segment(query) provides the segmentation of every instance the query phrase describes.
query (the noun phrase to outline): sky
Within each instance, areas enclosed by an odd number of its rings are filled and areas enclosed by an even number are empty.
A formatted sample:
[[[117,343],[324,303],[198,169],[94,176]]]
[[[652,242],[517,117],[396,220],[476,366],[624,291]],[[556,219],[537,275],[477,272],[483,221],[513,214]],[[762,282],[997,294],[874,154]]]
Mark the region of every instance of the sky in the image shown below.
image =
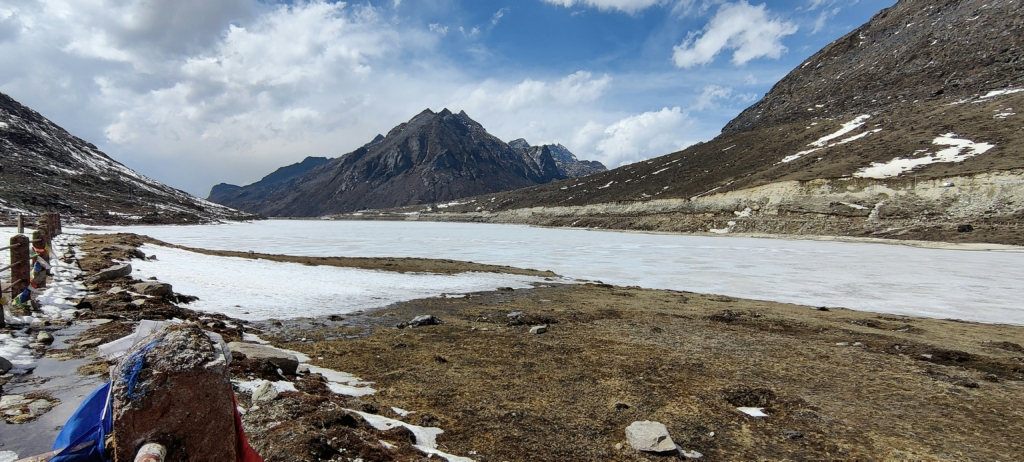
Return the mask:
[[[811,0],[750,2],[746,0],[376,0],[360,2],[253,0],[0,0],[0,90],[144,175],[204,198],[216,183],[247,184],[308,156],[339,157],[426,109],[463,111],[505,142],[522,137],[532,144],[561,143],[582,159],[601,161],[610,168],[670,153],[716,136],[727,122],[762,97],[780,79],[819,49],[859,26],[895,0]]]

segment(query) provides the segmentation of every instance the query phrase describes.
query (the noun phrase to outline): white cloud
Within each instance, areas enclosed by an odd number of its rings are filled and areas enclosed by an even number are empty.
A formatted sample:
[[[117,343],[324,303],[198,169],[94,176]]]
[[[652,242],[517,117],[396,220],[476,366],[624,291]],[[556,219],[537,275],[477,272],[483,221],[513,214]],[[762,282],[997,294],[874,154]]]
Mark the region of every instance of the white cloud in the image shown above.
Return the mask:
[[[502,18],[509,10],[507,7],[498,10],[492,17],[491,23],[493,27],[494,26],[497,25]]]
[[[707,85],[701,91],[696,100],[691,107],[691,110],[697,111],[714,108],[718,106],[716,100],[736,101],[743,103],[751,103],[757,99],[757,94],[753,93],[735,93],[733,88],[716,85]]]
[[[449,30],[449,26],[443,26],[438,23],[432,23],[428,25],[429,30],[443,36],[447,34]]]
[[[529,107],[535,107],[539,103],[545,105],[574,105],[580,103],[593,101],[600,97],[611,82],[611,77],[606,75],[595,79],[590,72],[579,71],[557,81],[552,82],[540,81],[527,78],[521,82],[510,87],[499,82],[489,81],[472,89],[468,94],[457,98],[452,105],[464,108],[471,113],[497,110],[502,111],[511,111]]]
[[[684,148],[693,142],[687,141],[686,130],[689,123],[688,115],[678,107],[666,108],[660,110],[629,116],[608,125],[593,122],[589,122],[576,130],[569,147],[582,152],[594,151],[593,159],[601,161],[610,167],[614,167],[670,153]]]
[[[575,5],[593,7],[603,11],[616,10],[631,14],[644,10],[652,6],[670,3],[670,0],[543,0],[544,2],[569,8]]]
[[[687,68],[710,63],[722,50],[733,50],[732,62],[737,65],[741,65],[753,59],[766,57],[778,59],[787,49],[781,42],[783,38],[796,32],[797,26],[789,22],[770,17],[764,5],[752,6],[744,0],[737,3],[725,3],[718,11],[701,33],[693,33],[681,44],[674,47],[673,61],[677,67]]]

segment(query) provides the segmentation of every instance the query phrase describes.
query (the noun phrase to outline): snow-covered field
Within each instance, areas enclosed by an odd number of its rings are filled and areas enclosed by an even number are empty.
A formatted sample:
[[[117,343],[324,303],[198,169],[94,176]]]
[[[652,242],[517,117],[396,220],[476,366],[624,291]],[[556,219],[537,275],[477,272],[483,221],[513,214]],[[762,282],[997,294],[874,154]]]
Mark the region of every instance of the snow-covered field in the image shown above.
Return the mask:
[[[1024,311],[1018,302],[1024,298],[1024,253],[928,249],[882,244],[650,234],[538,228],[506,225],[411,222],[308,221],[272,220],[257,223],[197,226],[107,228],[103,230],[136,232],[177,244],[205,248],[313,256],[376,256],[444,258],[549,270],[568,277],[652,288],[683,290],[810,305],[839,307],[886,313],[1024,325]],[[191,265],[195,273],[218,273],[227,308],[246,304],[245,298],[280,300],[275,306],[279,318],[292,311],[297,317],[313,307],[287,301],[296,291],[288,291],[284,275],[261,269],[257,274],[278,277],[260,282],[246,268],[259,268],[259,262],[246,262],[227,271],[212,263]],[[347,286],[370,295],[404,291],[402,282],[367,276],[346,280],[342,273],[331,272],[332,276],[311,276],[329,283],[311,286],[313,300],[338,300],[335,286]],[[173,264],[163,269],[158,262],[140,265],[144,273],[175,284],[178,291],[189,294],[188,279],[175,280]],[[457,290],[436,286],[435,294]],[[229,293],[240,286],[247,288],[234,297]]]
[[[418,273],[402,273],[322,266],[308,266],[299,264],[206,255],[167,247],[144,245],[141,249],[148,255],[157,255],[156,261],[132,260],[133,277],[144,279],[152,277],[172,284],[176,292],[198,296],[200,300],[187,305],[192,309],[222,313],[237,318],[251,320],[274,318],[280,319],[348,313],[369,308],[382,307],[392,303],[447,294],[457,294],[495,289],[501,287],[528,288],[533,283],[545,282],[543,278],[491,273],[465,273],[453,275]]]

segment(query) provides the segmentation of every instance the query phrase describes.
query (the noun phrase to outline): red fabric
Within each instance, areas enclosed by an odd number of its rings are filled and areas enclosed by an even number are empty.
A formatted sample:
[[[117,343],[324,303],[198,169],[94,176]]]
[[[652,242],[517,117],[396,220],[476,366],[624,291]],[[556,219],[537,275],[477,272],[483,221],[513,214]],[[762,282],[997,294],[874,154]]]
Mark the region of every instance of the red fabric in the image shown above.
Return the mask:
[[[250,446],[247,440],[242,426],[241,417],[238,408],[237,397],[232,393],[235,409],[235,420],[236,438],[236,462],[264,462],[263,458]]]

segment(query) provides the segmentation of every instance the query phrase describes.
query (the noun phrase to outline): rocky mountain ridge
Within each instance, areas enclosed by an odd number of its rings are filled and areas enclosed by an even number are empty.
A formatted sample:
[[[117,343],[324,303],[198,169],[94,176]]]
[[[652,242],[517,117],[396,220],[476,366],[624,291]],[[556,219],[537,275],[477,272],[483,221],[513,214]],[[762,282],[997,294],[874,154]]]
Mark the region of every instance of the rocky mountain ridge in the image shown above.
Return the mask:
[[[153,223],[201,223],[227,219],[247,219],[253,216],[193,196],[142,175],[107,156],[94,145],[74,136],[41,115],[0,92],[0,207],[0,219],[9,222],[18,214],[33,215],[48,212],[58,212],[83,222],[100,224]]]
[[[630,229],[717,233],[741,232],[834,235],[997,242],[1024,244],[1017,227],[1024,218],[1024,133],[1018,113],[1024,106],[1024,19],[1015,0],[901,1],[812,56],[774,86],[770,92],[724,127],[721,136],[681,151],[583,178],[464,200],[466,204],[429,215],[424,209],[404,208],[401,213],[418,213],[418,219],[451,219]]]
[[[523,140],[517,140],[515,147],[496,138],[464,112],[456,114],[446,109],[436,113],[428,109],[352,152],[301,171],[297,166],[289,166],[291,175],[277,174],[278,181],[262,180],[249,186],[218,185],[211,191],[210,200],[265,216],[315,216],[418,204],[450,202],[469,196],[521,188],[604,170],[600,163],[579,160],[563,146],[531,146]]]

